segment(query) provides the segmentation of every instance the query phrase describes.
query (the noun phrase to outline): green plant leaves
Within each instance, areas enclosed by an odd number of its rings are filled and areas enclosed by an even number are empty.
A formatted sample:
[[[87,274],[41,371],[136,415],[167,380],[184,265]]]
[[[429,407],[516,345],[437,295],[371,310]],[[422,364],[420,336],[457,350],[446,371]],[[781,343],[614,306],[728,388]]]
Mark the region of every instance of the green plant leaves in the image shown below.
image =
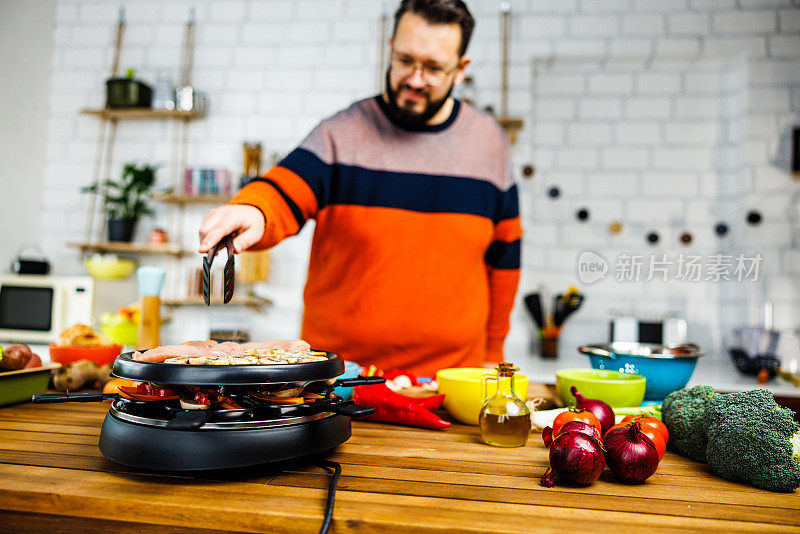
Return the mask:
[[[119,180],[107,179],[100,182],[95,182],[85,187],[81,188],[81,192],[101,194],[103,199],[104,209],[108,217],[137,219],[145,215],[152,215],[153,211],[149,205],[152,197],[151,188],[155,185],[157,166],[143,165],[139,166],[135,164],[129,163],[124,166]]]

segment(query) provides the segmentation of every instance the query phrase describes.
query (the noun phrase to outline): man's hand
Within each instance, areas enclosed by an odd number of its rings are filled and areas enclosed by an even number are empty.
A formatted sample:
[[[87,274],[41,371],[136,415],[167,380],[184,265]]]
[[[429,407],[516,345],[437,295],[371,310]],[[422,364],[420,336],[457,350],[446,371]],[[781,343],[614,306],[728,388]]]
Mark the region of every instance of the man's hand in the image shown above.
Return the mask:
[[[232,233],[236,236],[232,242],[236,253],[240,253],[261,240],[264,233],[265,218],[261,210],[253,206],[247,205],[225,205],[209,211],[205,216],[199,231],[200,244],[199,253],[206,253],[225,236]]]

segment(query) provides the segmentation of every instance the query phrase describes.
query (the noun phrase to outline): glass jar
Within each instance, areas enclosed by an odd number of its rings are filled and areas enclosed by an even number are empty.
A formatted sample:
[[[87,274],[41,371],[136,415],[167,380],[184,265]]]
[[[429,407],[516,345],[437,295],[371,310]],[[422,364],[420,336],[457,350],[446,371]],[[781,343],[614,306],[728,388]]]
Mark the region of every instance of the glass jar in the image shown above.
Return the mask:
[[[482,377],[482,393],[484,401],[479,417],[480,434],[484,442],[490,445],[502,447],[518,447],[526,445],[531,429],[531,413],[524,401],[517,397],[514,393],[514,374],[518,369],[511,363],[500,363],[497,367],[497,377],[486,375]],[[488,381],[496,381],[497,389],[493,397],[488,397]]]
[[[160,109],[171,110],[175,109],[175,88],[169,72],[165,71],[160,71],[157,76],[152,99],[152,107],[155,109]]]

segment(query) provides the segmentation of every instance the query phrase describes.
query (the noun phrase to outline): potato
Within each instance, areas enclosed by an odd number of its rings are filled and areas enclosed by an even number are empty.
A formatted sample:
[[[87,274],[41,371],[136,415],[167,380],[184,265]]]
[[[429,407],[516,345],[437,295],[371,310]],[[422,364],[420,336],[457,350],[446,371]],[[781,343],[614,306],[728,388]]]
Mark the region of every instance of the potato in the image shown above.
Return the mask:
[[[25,368],[33,354],[28,346],[23,344],[11,344],[5,348],[0,361],[0,368],[6,370],[16,370]]]
[[[96,364],[88,360],[80,360],[73,363],[55,370],[52,377],[53,385],[56,390],[61,391],[80,389],[86,385],[92,385],[97,379],[98,368]]]
[[[112,368],[112,364],[103,364],[97,371],[97,383],[100,389],[104,388],[104,387],[112,378],[110,375]]]

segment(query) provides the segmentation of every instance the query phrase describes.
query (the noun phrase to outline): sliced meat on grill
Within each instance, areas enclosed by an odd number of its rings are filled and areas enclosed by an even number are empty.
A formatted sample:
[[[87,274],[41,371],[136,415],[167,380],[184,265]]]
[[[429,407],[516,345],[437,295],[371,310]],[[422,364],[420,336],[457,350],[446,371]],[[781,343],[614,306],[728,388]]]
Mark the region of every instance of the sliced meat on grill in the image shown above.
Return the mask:
[[[211,348],[212,353],[217,354],[221,356],[238,357],[243,357],[243,348],[241,344],[234,342],[224,342],[216,345]]]
[[[209,355],[209,349],[190,345],[164,345],[141,352],[137,351],[133,353],[132,358],[134,360],[152,362],[162,362],[169,358],[179,357],[194,358]]]
[[[182,343],[182,345],[192,346],[204,348],[211,348],[217,346],[218,342],[211,340],[198,340],[194,341],[190,341]]]
[[[301,340],[278,340],[240,344],[233,342],[218,343],[212,340],[206,341],[191,341],[178,345],[166,345],[147,350],[143,352],[135,351],[132,357],[135,360],[153,362],[163,362],[170,358],[245,358],[245,351],[272,349],[277,349],[293,351],[305,351],[310,349],[309,344]]]

